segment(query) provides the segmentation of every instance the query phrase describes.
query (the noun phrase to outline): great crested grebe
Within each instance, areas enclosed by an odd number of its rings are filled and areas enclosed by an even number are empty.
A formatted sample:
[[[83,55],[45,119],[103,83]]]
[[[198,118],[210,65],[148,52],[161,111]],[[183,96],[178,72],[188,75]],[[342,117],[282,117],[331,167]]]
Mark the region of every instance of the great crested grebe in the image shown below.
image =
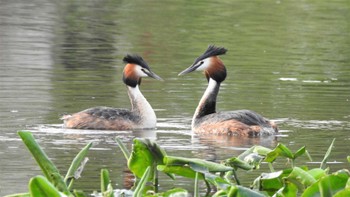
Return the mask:
[[[227,74],[225,66],[218,56],[226,53],[227,49],[210,45],[206,51],[202,55],[198,57],[190,67],[179,73],[181,75],[195,71],[203,71],[208,81],[208,85],[197,107],[192,120],[192,129],[195,133],[202,134],[219,134],[234,135],[249,136],[270,135],[279,131],[275,122],[270,121],[253,111],[249,110],[241,110],[222,112],[216,112],[216,101],[221,82],[225,80]]]
[[[131,104],[131,110],[107,107],[96,107],[87,109],[71,115],[66,115],[61,118],[64,120],[64,128],[85,129],[108,130],[122,130],[156,128],[156,115],[153,109],[139,89],[142,77],[151,77],[158,80],[162,80],[159,76],[152,72],[150,68],[143,58],[137,55],[126,55],[123,60],[126,64],[126,65],[123,71],[123,82],[126,84]]]

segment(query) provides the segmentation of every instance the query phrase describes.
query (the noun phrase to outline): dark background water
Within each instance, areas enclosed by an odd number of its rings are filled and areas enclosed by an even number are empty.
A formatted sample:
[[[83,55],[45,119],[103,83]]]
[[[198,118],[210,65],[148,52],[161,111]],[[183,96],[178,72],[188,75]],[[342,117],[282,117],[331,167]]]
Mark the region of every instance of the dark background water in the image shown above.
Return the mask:
[[[294,151],[305,145],[316,163],[307,164],[316,167],[321,160],[332,140],[336,138],[330,165],[331,171],[348,167],[346,160],[350,146],[350,58],[350,2],[345,0],[333,1],[188,1],[120,1],[116,0],[84,1],[57,1],[30,0],[26,1],[0,1],[0,195],[26,191],[30,177],[40,174],[40,170],[16,134],[18,130],[30,130],[62,173],[66,172],[72,159],[84,145],[91,141],[96,142],[89,154],[89,161],[81,179],[76,182],[76,188],[87,190],[98,188],[100,168],[109,168],[116,188],[123,188],[124,179],[128,179],[124,159],[113,138],[120,137],[128,146],[134,137],[148,137],[156,140],[169,154],[215,160],[219,160],[236,155],[255,144],[272,147],[279,142],[286,144]],[[281,135],[265,138],[244,138],[219,136],[201,137],[191,135],[190,126],[192,115],[206,86],[206,81],[200,72],[178,77],[178,73],[189,66],[210,44],[226,47],[229,51],[222,59],[227,67],[229,75],[222,86],[218,100],[218,110],[251,109],[279,122]],[[121,81],[122,59],[126,53],[137,53],[144,57],[154,71],[163,78],[162,82],[150,79],[143,79],[141,90],[154,108],[159,119],[157,130],[133,132],[93,131],[66,130],[61,128],[59,117],[63,114],[76,112],[89,107],[102,105],[128,108],[130,105],[125,86]],[[186,179],[175,183],[187,187],[192,181]],[[166,188],[172,186],[174,182],[166,181],[160,186]],[[252,181],[248,175],[246,184]],[[284,160],[276,165],[285,165]],[[299,162],[305,163],[306,157]]]

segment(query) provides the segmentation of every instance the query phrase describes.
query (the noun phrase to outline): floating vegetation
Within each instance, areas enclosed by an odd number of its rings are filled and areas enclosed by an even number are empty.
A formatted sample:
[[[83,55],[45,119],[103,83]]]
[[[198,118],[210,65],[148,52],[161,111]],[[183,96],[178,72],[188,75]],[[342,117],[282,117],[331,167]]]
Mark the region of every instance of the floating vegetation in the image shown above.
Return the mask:
[[[350,196],[350,170],[344,169],[331,173],[327,165],[327,161],[332,151],[334,140],[328,149],[319,167],[310,169],[306,166],[296,166],[295,160],[304,154],[311,160],[310,156],[305,146],[294,152],[284,145],[279,143],[274,149],[258,146],[254,146],[237,156],[226,159],[219,163],[196,158],[187,158],[167,155],[166,151],[155,142],[151,140],[137,138],[133,140],[133,146],[131,152],[117,137],[116,142],[122,150],[127,161],[128,167],[137,179],[134,186],[131,190],[121,189],[114,189],[111,183],[108,170],[102,168],[100,178],[101,191],[95,191],[94,196],[108,197],[121,196],[131,196],[135,197],[142,196],[154,197],[163,196],[245,196],[249,197],[272,196],[300,196],[304,197],[315,196]],[[41,148],[29,131],[19,131],[18,133],[42,170],[44,176],[34,176],[29,182],[29,193],[10,195],[6,197],[22,197],[31,196],[35,197],[54,196],[84,197],[89,195],[80,190],[72,188],[74,181],[79,178],[88,160],[87,155],[92,143],[87,144],[74,158],[66,175],[62,176],[56,167]],[[166,191],[158,191],[158,176],[159,172],[167,174],[170,179],[175,181],[176,175],[193,179],[194,183],[193,194],[182,188],[176,188]],[[271,171],[263,173],[255,179],[249,187],[241,185],[236,172],[240,170],[250,171],[255,170],[266,163]],[[275,171],[273,164],[277,158],[285,158],[290,162],[290,166],[282,170]],[[204,182],[206,186],[206,191],[200,191],[199,182]],[[350,155],[346,159],[350,163]]]

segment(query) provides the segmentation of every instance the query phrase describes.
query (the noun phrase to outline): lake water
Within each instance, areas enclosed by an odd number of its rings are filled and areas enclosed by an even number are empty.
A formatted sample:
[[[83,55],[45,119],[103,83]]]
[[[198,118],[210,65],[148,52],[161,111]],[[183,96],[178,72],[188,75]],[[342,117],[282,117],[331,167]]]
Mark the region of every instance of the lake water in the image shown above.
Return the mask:
[[[65,173],[72,159],[86,143],[93,141],[94,145],[89,154],[89,161],[80,180],[75,181],[75,188],[89,191],[98,188],[100,168],[109,168],[115,189],[127,187],[129,180],[124,157],[114,141],[115,136],[120,138],[130,147],[133,137],[147,137],[155,140],[171,155],[199,158],[218,161],[236,155],[255,144],[270,147],[282,142],[294,151],[305,145],[316,163],[308,163],[310,167],[318,166],[332,140],[336,138],[329,165],[332,171],[349,167],[346,161],[350,148],[350,6],[348,0],[328,1],[217,1],[121,1],[117,0],[61,1],[28,0],[24,1],[0,1],[0,195],[27,191],[29,178],[42,173],[17,135],[17,130],[30,130],[43,148],[60,170]],[[191,135],[190,126],[192,115],[208,83],[200,72],[177,77],[179,72],[191,65],[194,59],[204,52],[209,44],[226,47],[229,51],[222,58],[228,70],[228,76],[221,88],[218,100],[218,110],[252,109],[279,123],[280,135],[264,138],[245,138],[221,136],[201,137]],[[125,86],[121,81],[123,67],[122,58],[127,52],[141,55],[164,81],[143,79],[141,90],[156,111],[158,118],[157,130],[116,132],[110,131],[67,130],[61,128],[62,123],[59,119],[62,114],[71,113],[95,106],[109,106],[130,108]],[[192,180],[182,179],[174,185],[186,187],[192,184]],[[171,187],[174,183],[164,178],[160,188]],[[281,159],[276,165],[284,165],[286,161]],[[298,162],[305,163],[307,157],[303,157]],[[247,186],[253,180],[248,178],[245,182]]]

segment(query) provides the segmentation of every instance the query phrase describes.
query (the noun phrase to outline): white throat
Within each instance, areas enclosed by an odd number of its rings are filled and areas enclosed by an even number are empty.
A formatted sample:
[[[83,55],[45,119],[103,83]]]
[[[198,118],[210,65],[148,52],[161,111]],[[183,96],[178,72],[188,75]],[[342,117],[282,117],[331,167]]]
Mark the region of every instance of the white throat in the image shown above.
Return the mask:
[[[153,109],[149,103],[143,95],[139,89],[139,88],[138,84],[136,87],[133,87],[127,86],[128,90],[128,94],[131,102],[132,108],[131,110],[135,113],[139,115],[140,115],[141,119],[140,123],[134,127],[138,128],[155,128],[156,126],[156,115]]]
[[[207,87],[197,107],[193,117],[192,120],[192,128],[194,128],[195,120],[198,114],[202,109],[203,106],[202,106],[208,99],[215,90],[217,88],[218,84],[216,81],[211,78],[209,78],[208,86]]]

